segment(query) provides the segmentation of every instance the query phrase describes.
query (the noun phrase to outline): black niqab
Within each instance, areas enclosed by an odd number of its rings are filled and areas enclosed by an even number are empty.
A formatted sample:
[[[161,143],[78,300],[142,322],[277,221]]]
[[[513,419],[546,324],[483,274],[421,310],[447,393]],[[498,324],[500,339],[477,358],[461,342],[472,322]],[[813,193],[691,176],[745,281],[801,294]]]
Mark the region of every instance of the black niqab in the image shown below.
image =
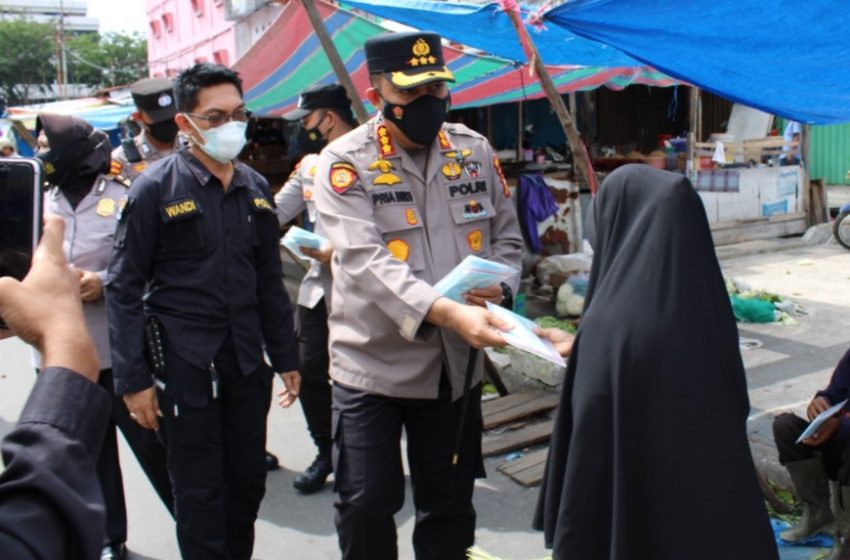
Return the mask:
[[[543,533],[555,559],[678,560],[777,559],[777,551],[757,480],[746,434],[749,403],[736,326],[701,201],[686,178],[642,165],[626,165],[608,176],[591,208],[589,239],[595,251],[584,312],[568,366],[534,524]]]
[[[90,192],[98,175],[109,171],[111,159],[111,146],[108,138],[103,132],[96,130],[86,122],[70,115],[42,114],[37,119],[37,131],[44,130],[49,144],[49,151],[38,155],[44,161],[48,181],[61,189],[73,208]]]

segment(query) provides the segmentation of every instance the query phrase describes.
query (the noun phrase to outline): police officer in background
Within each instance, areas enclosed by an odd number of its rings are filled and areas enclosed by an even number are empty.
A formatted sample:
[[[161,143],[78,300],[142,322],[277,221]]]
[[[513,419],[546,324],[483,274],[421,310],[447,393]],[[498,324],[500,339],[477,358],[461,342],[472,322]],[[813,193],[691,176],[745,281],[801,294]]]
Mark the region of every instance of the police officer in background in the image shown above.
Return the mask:
[[[113,405],[103,445],[97,461],[97,471],[106,507],[106,538],[101,560],[123,559],[126,553],[127,521],[124,491],[115,428],[119,427],[147,476],[167,508],[171,511],[171,487],[166,467],[165,449],[152,432],[143,429],[130,418],[121,398],[114,393],[108,333],[107,307],[102,293],[112,247],[117,215],[127,198],[127,185],[109,173],[111,147],[108,137],[84,121],[71,116],[43,114],[38,117],[36,126],[41,147],[37,155],[43,161],[47,179],[52,187],[45,195],[44,214],[60,216],[65,222],[65,256],[78,275],[80,294],[87,325],[97,350],[101,368],[99,382],[111,394]],[[42,366],[40,356],[36,356],[37,368]]]
[[[130,117],[141,127],[141,133],[134,138],[127,138],[112,153],[112,173],[132,181],[151,163],[172,153],[177,147],[177,140],[178,127],[174,119],[176,113],[172,78],[147,78],[135,82],[130,89],[136,109]]]
[[[482,306],[488,301],[499,304],[510,294],[500,284],[465,293],[468,306],[442,297],[432,286],[470,254],[520,268],[522,241],[510,195],[487,139],[461,125],[444,123],[451,102],[446,82],[454,79],[444,62],[439,35],[419,32],[380,35],[366,41],[365,50],[372,86],[365,94],[380,113],[351,133],[328,145],[319,156],[315,193],[319,219],[333,247],[333,294],[329,319],[335,461],[337,526],[343,559],[385,560],[397,558],[396,532],[393,516],[403,505],[404,483],[400,449],[401,431],[405,431],[416,516],[413,545],[417,559],[461,560],[473,542],[476,516],[472,502],[474,478],[482,475],[480,385],[484,373],[480,357],[471,363],[472,389],[467,391],[465,377],[472,348],[505,344],[499,329],[507,326]],[[464,392],[470,397],[464,408]]]
[[[267,181],[236,159],[246,142],[245,134],[249,115],[242,98],[242,82],[236,73],[222,66],[203,63],[182,72],[175,81],[176,121],[190,145],[159,161],[134,180],[118,223],[107,288],[116,393],[122,394],[132,416],[145,428],[157,429],[162,421],[174,494],[178,543],[184,560],[247,560],[252,556],[255,519],[265,490],[264,449],[274,370],[281,373],[285,387],[281,404],[288,407],[297,397],[300,382],[291,306],[283,287],[278,243],[279,229]],[[264,361],[264,350],[273,366]]]
[[[312,493],[321,489],[332,471],[331,392],[328,373],[329,359],[328,352],[327,301],[330,295],[331,278],[330,263],[333,249],[329,246],[318,250],[302,247],[302,252],[313,259],[300,287],[297,310],[297,325],[302,383],[300,400],[310,434],[318,450],[315,460],[304,472],[295,477],[292,486],[304,493]],[[280,225],[284,226],[305,210],[317,234],[324,236],[321,224],[317,222],[313,194],[318,154],[326,143],[342,136],[354,128],[356,124],[345,89],[339,84],[313,86],[302,92],[298,108],[284,115],[284,120],[300,121],[310,152],[304,156],[288,180],[275,197]]]

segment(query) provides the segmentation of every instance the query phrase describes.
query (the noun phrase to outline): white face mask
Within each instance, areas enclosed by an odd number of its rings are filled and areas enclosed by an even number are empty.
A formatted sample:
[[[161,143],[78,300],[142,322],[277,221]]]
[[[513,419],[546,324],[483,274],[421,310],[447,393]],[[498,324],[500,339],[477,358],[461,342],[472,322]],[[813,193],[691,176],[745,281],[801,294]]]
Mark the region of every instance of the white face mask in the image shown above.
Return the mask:
[[[201,149],[214,159],[222,163],[226,163],[232,160],[241,152],[247,141],[245,134],[247,129],[247,122],[231,121],[217,127],[204,131],[198,128],[187,114],[188,120],[204,140],[203,144],[195,142]]]

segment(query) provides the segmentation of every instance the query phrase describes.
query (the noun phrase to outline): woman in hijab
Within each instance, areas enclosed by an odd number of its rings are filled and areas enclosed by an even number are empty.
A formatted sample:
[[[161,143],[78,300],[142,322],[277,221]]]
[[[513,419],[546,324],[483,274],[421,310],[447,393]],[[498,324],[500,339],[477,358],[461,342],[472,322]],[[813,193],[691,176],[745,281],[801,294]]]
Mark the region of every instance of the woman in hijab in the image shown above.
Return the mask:
[[[111,147],[108,137],[81,119],[65,115],[41,114],[37,120],[39,150],[37,155],[43,162],[46,178],[52,187],[45,197],[45,213],[61,216],[66,221],[64,245],[68,262],[76,269],[80,279],[80,293],[87,325],[98,352],[101,368],[99,383],[113,396],[112,416],[96,466],[106,506],[106,535],[101,560],[123,559],[126,555],[127,524],[122,477],[119,461],[115,427],[119,426],[165,505],[171,510],[171,489],[165,462],[165,450],[153,432],[143,429],[130,419],[122,399],[116,396],[113,387],[106,307],[103,295],[103,281],[111,254],[118,213],[126,200],[127,186],[116,177],[108,175],[111,165]]]
[[[609,175],[592,205],[588,238],[595,252],[582,320],[574,343],[554,332],[544,333],[571,353],[534,523],[542,531],[555,559],[678,560],[777,559],[777,551],[757,480],[746,434],[749,405],[744,370],[738,347],[738,334],[701,201],[686,178],[643,165],[626,165]]]

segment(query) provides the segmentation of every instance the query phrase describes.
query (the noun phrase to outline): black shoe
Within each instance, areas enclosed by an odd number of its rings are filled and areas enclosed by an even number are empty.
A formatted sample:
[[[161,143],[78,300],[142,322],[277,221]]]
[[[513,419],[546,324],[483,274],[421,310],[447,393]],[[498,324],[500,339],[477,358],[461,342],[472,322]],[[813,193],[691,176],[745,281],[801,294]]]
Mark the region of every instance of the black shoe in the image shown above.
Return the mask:
[[[100,560],[126,560],[126,547],[125,543],[116,543],[107,545],[103,549],[101,555]]]
[[[308,494],[316,492],[323,488],[327,478],[333,471],[332,462],[330,453],[320,453],[316,457],[313,463],[302,473],[295,477],[293,484],[296,489],[305,494]]]
[[[273,471],[279,469],[279,461],[277,457],[273,454],[267,451],[265,453],[265,465],[266,471]]]

